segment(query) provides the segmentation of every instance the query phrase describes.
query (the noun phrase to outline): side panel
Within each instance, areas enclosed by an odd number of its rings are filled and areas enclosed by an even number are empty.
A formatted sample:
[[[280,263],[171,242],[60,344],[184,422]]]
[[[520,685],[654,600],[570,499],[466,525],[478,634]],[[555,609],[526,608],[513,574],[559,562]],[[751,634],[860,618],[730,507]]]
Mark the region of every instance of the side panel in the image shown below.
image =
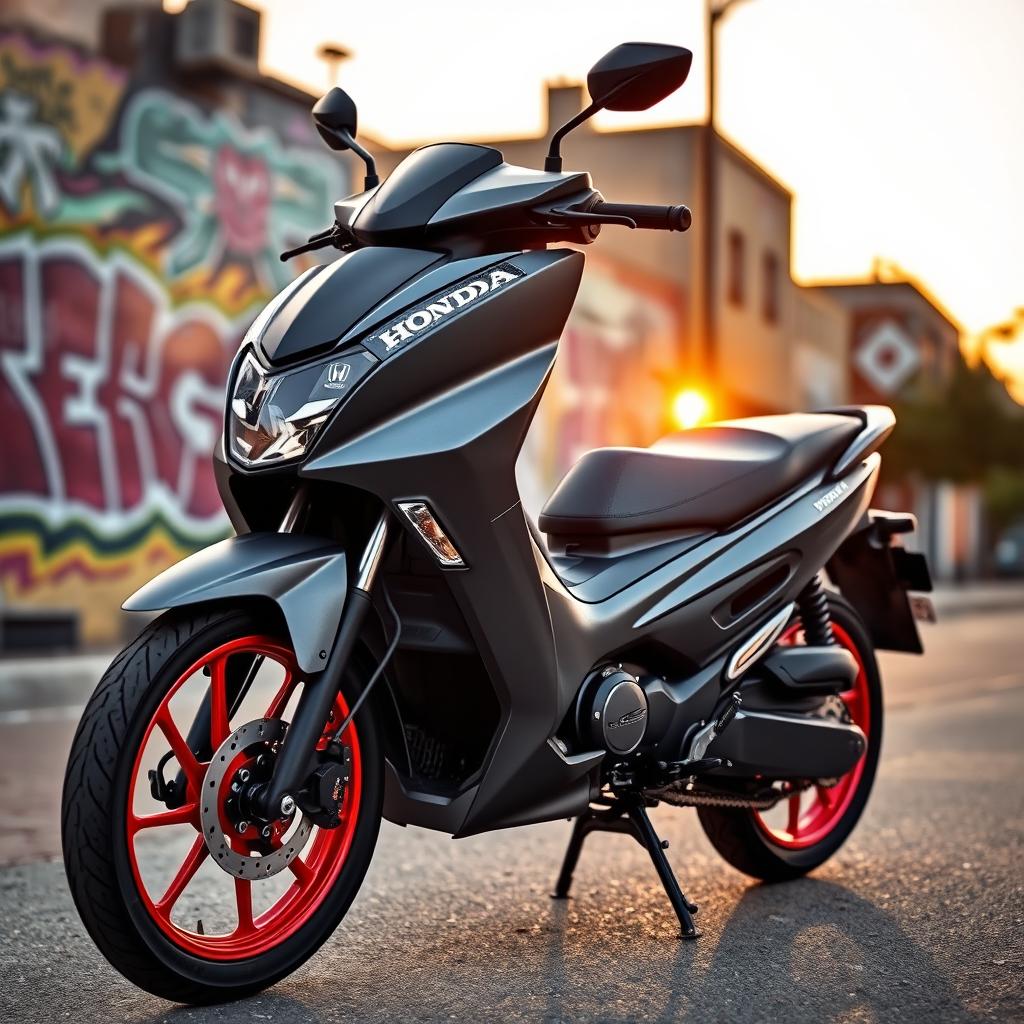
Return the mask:
[[[528,273],[394,356],[348,399],[301,476],[338,481],[371,492],[390,504],[407,500],[427,501],[468,566],[445,574],[501,704],[502,718],[472,801],[464,794],[443,806],[409,792],[388,803],[403,819],[463,834],[573,814],[586,805],[600,752],[561,753],[551,741],[586,674],[601,661],[650,644],[674,652],[695,671],[736,646],[767,615],[791,600],[836,549],[866,509],[880,460],[874,455],[839,481],[825,481],[824,471],[788,498],[728,532],[706,539],[604,600],[585,605],[571,594],[541,555],[518,502],[513,465],[555,355],[555,345],[579,279],[579,266],[544,252],[514,258]],[[784,568],[784,580],[766,599],[732,615],[720,613],[765,565]]]
[[[559,625],[559,671],[567,696],[599,659],[626,658],[636,649],[653,644],[676,655],[679,663],[694,671],[739,645],[764,619],[791,601],[837,549],[866,511],[878,472],[879,457],[875,454],[836,483],[816,478],[794,494],[732,530],[718,534],[602,602],[585,604],[574,598],[545,561],[542,568],[553,616]],[[732,605],[758,579],[778,572],[779,582],[766,596],[737,612]],[[839,492],[829,504],[822,504],[822,496]]]
[[[583,255],[568,249],[519,253],[506,260],[525,276],[475,300],[459,312],[446,317],[394,348],[379,369],[368,376],[337,412],[315,444],[309,461],[299,473],[317,477],[329,464],[329,453],[371,427],[381,424],[400,411],[452,392],[463,383],[559,338],[582,275]],[[400,311],[416,306],[433,293],[466,276],[481,269],[479,261],[457,261],[422,276],[360,323],[360,331],[391,322]],[[344,341],[361,340],[354,331]],[[395,457],[401,459],[401,449],[395,449]]]
[[[131,596],[122,606],[129,611],[154,611],[229,598],[268,597],[278,605],[285,619],[300,667],[308,673],[322,670],[321,652],[329,650],[338,628],[348,586],[346,552],[338,545],[312,536],[280,533],[253,533],[224,540],[190,556],[166,570]]]
[[[401,312],[422,304],[422,300],[435,293],[445,291],[463,278],[517,255],[516,253],[502,253],[444,261],[430,266],[421,274],[405,283],[384,301],[365,312],[361,317],[339,340],[339,347],[359,340],[375,327],[385,324]]]
[[[498,696],[503,718],[476,796],[458,830],[461,834],[524,821],[572,814],[587,803],[594,758],[565,758],[549,742],[564,709],[545,594],[536,566],[532,540],[519,507],[513,467],[554,359],[558,339],[576,293],[582,269],[582,255],[564,252],[529,252],[512,260],[527,275],[480,301],[471,311],[445,324],[386,363],[384,372],[373,374],[340,411],[312,460],[300,470],[303,477],[342,481],[375,494],[389,504],[414,498],[428,502],[461,552],[468,569],[448,571],[447,578]],[[434,826],[453,829],[451,822],[439,819]]]

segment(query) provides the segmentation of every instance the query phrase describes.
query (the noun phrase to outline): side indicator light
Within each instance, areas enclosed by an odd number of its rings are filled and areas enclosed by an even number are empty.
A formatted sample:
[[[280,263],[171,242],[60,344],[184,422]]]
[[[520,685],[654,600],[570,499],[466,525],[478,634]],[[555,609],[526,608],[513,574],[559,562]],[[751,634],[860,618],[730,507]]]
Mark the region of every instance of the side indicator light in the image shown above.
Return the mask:
[[[464,568],[465,563],[457,548],[442,528],[426,503],[413,501],[414,502],[397,502],[397,507],[403,513],[442,566],[452,568]]]

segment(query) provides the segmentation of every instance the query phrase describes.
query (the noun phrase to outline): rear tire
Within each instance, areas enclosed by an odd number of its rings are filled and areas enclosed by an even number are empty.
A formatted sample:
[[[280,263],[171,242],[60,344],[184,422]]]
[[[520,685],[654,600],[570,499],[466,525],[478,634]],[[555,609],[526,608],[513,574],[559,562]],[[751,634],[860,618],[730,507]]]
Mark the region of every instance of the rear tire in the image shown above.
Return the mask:
[[[854,829],[868,800],[876,773],[882,740],[883,708],[881,679],[873,647],[865,626],[849,603],[837,595],[829,595],[830,616],[839,640],[857,657],[863,669],[858,683],[867,713],[867,750],[861,762],[844,779],[859,771],[849,801],[817,841],[806,843],[780,836],[767,827],[758,812],[747,809],[698,807],[698,817],[707,837],[720,855],[737,870],[760,880],[772,882],[796,878],[820,866],[838,850]]]
[[[281,941],[250,956],[258,942],[238,943],[232,952],[215,949],[219,936],[207,936],[200,926],[190,947],[188,931],[176,942],[171,921],[172,904],[158,920],[136,868],[135,838],[138,760],[157,719],[184,676],[207,654],[241,638],[262,637],[293,658],[287,638],[277,621],[257,610],[187,609],[165,612],[114,660],[88,703],[73,742],[63,790],[62,839],[65,867],[73,900],[90,935],[109,962],[130,981],[154,995],[177,1002],[200,1004],[236,999],[261,990],[298,968],[326,941],[346,913],[361,884],[373,853],[379,828],[383,791],[383,766],[379,735],[368,705],[360,711],[346,737],[353,736],[360,767],[351,784],[353,824],[339,869],[318,861],[313,879],[302,882],[298,864],[288,892],[295,894],[278,918],[295,906],[295,919],[278,925]],[[319,848],[310,837],[306,851],[330,853],[331,830]],[[359,688],[352,674],[343,686],[350,702]],[[256,936],[250,893],[247,929]],[[242,905],[240,901],[236,934],[242,935]],[[189,781],[188,799],[202,804]],[[202,828],[196,825],[196,843],[202,845]],[[273,911],[273,907],[256,918],[257,924]],[[223,874],[224,885],[233,886],[232,878]],[[308,898],[302,887],[312,883]]]

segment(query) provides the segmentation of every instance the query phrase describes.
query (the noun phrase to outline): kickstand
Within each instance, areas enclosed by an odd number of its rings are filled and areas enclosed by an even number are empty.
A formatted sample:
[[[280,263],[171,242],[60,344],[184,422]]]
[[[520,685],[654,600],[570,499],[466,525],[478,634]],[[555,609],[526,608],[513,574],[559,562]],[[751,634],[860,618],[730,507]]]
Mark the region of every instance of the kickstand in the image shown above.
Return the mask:
[[[606,808],[589,807],[576,819],[552,898],[563,899],[568,897],[575,869],[586,836],[592,832],[616,832],[630,835],[647,850],[680,923],[682,939],[696,939],[700,934],[694,924],[692,916],[699,908],[685,897],[664,852],[669,843],[659,839],[647,813],[647,805],[642,795],[618,797]]]

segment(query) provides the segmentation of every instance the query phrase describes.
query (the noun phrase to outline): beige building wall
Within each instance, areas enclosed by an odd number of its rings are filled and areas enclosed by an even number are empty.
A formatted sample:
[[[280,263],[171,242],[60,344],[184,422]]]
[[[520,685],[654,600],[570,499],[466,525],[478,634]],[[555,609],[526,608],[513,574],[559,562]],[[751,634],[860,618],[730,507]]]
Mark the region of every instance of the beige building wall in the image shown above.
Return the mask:
[[[737,398],[739,407],[753,411],[783,409],[791,406],[792,352],[788,342],[793,338],[795,315],[795,289],[789,275],[791,195],[735,151],[719,146],[717,193],[719,213],[717,220],[715,294],[718,313],[716,365],[718,382]],[[774,284],[770,286],[766,280],[765,260],[774,259]],[[768,315],[769,287],[774,288],[774,318]]]
[[[791,292],[793,333],[790,354],[789,406],[794,409],[811,410],[846,404],[850,401],[850,380],[848,355],[849,317],[842,305],[813,289],[803,288],[793,285]]]

